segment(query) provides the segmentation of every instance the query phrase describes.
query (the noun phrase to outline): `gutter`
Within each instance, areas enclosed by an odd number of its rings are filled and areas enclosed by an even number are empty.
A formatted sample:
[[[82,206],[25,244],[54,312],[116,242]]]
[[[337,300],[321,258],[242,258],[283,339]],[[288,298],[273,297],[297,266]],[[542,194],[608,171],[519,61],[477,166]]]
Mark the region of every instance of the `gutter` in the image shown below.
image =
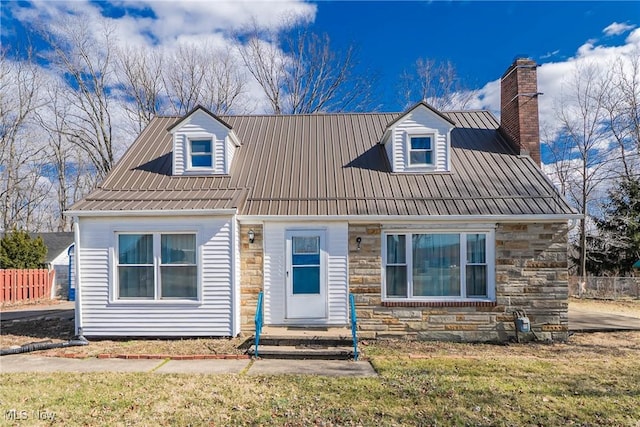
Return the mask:
[[[347,221],[353,223],[388,222],[424,223],[449,222],[460,223],[515,222],[560,222],[570,220],[575,221],[583,217],[579,214],[552,214],[548,215],[432,215],[238,215],[237,218],[240,223],[259,223],[267,221],[317,221],[321,222],[332,221]]]

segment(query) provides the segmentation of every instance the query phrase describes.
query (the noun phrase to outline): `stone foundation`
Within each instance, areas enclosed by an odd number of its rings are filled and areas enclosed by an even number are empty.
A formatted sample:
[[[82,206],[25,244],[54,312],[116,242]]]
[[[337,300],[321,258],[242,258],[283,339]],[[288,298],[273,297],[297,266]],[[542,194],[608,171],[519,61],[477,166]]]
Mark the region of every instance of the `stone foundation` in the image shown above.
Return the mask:
[[[513,311],[517,309],[524,310],[530,319],[533,331],[539,340],[565,341],[568,337],[567,236],[567,223],[534,223],[530,224],[499,224],[496,230],[496,303],[478,302],[409,302],[381,302],[382,280],[381,228],[379,224],[359,225],[349,225],[349,280],[350,290],[355,296],[360,330],[374,332],[377,338],[400,338],[431,340],[466,341],[504,341],[515,336]],[[358,250],[356,242],[358,236],[362,239]]]

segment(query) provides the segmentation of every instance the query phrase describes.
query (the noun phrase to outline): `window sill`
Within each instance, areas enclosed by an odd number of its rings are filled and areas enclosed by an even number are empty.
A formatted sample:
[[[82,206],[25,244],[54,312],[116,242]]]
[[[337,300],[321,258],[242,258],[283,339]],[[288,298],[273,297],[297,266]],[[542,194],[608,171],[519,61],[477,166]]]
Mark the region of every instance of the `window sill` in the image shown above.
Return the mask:
[[[381,305],[384,307],[494,307],[498,304],[494,301],[479,300],[457,301],[410,301],[406,300],[394,301],[386,300],[388,301],[382,301]]]
[[[137,299],[127,299],[125,300],[113,300],[109,302],[109,306],[177,306],[198,306],[202,305],[202,301],[198,300],[187,300],[177,299],[173,300],[169,299],[163,300]]]

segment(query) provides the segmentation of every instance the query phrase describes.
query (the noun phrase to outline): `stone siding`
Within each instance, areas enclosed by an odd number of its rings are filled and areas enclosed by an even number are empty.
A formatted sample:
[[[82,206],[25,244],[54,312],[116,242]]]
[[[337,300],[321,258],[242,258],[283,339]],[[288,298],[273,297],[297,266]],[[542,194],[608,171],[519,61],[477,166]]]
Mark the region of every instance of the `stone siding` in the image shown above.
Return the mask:
[[[241,316],[241,329],[242,333],[251,334],[255,332],[254,316],[255,317],[258,295],[263,289],[263,225],[241,224],[239,228],[240,236],[240,254],[241,272],[240,276]],[[253,230],[255,235],[254,243],[249,243],[248,238],[248,234],[249,230]]]
[[[567,223],[531,223],[527,224],[498,224],[496,231],[496,303],[478,302],[435,303],[413,302],[381,302],[382,280],[381,228],[379,224],[349,225],[349,287],[355,298],[360,330],[375,334],[379,338],[401,337],[411,339],[466,341],[503,341],[515,336],[513,310],[523,309],[530,319],[533,331],[539,340],[565,341],[568,337],[567,236]],[[359,236],[361,241],[359,250],[356,241]]]

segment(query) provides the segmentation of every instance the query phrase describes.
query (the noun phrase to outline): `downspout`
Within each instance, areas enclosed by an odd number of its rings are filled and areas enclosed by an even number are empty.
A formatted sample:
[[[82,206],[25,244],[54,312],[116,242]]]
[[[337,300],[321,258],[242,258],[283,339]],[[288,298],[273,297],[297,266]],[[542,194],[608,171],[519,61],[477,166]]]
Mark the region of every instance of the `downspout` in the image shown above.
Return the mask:
[[[76,215],[74,218],[74,239],[75,243],[74,254],[75,278],[75,332],[76,336],[83,338],[82,306],[81,301],[81,278],[79,261],[81,249],[80,244],[80,237],[79,220]]]
[[[236,215],[233,215],[231,219],[231,237],[232,241],[231,254],[231,258],[233,261],[231,267],[231,282],[232,286],[231,301],[232,314],[231,319],[231,335],[235,337],[240,333],[238,317],[240,316],[240,297],[239,299],[240,290],[238,285],[237,266],[240,261],[239,259],[240,249],[240,242],[239,229]]]

